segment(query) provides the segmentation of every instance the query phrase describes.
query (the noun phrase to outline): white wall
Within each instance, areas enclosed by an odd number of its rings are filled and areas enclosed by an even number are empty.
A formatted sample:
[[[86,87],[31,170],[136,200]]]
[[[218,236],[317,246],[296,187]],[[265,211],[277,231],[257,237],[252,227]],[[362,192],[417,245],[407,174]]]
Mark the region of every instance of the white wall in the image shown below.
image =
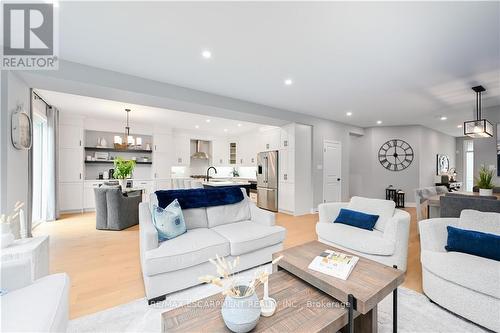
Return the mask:
[[[456,142],[455,137],[450,136],[434,130],[425,127],[421,127],[420,142],[420,156],[419,160],[420,164],[419,176],[419,187],[423,187],[434,186],[436,173],[437,154],[443,154],[448,156],[450,161],[450,167],[456,167],[457,163],[456,156]]]
[[[17,105],[22,104],[25,112],[29,113],[30,105],[30,93],[28,85],[16,74],[10,71],[2,71],[2,85],[1,118],[2,126],[1,137],[2,135],[1,148],[1,213],[10,213],[17,201],[21,201],[27,204],[29,203],[28,188],[28,166],[29,150],[18,150],[12,145],[10,136],[11,126],[11,115],[16,109]],[[16,230],[13,230],[15,235],[19,232],[16,225]],[[31,211],[26,208],[25,211]]]
[[[436,172],[436,153],[447,154],[450,158],[450,165],[455,166],[455,138],[421,126],[395,126],[393,127],[376,127],[365,129],[364,136],[351,136],[350,159],[351,166],[350,179],[350,196],[357,195],[378,198],[385,198],[385,188],[391,185],[406,192],[406,203],[414,203],[414,189],[424,186],[433,186]],[[380,147],[387,141],[392,139],[400,139],[406,141],[414,150],[414,159],[411,165],[402,171],[389,171],[380,164],[378,154]]]

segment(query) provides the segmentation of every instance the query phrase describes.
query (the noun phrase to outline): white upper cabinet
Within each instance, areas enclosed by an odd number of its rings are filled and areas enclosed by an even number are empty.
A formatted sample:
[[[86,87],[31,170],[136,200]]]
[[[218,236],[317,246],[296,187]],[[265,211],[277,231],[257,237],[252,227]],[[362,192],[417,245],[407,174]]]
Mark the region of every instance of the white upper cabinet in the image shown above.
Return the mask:
[[[279,149],[279,172],[280,182],[294,183],[295,175],[295,149]]]
[[[171,134],[154,134],[153,139],[154,144],[153,149],[153,151],[163,153],[172,153],[173,149],[173,138]]]
[[[293,149],[295,146],[295,124],[289,124],[280,128],[280,149],[289,149],[289,148]]]
[[[280,128],[272,128],[274,129],[266,130],[260,133],[259,147],[258,152],[265,151],[278,150],[280,146]]]
[[[83,147],[83,129],[81,125],[75,124],[61,124],[59,127],[60,136],[59,137],[59,182],[78,182],[83,180],[83,162],[84,158]]]
[[[190,162],[190,137],[182,135],[174,136],[173,145],[174,143],[174,158],[173,165],[184,166],[189,166]]]
[[[59,135],[59,148],[71,149],[74,148],[79,148],[83,146],[83,130],[81,126],[75,125],[60,125],[59,130],[60,130]]]
[[[226,138],[217,138],[212,141],[212,153],[210,157],[211,157],[212,165],[217,166],[225,166],[229,165],[229,155],[228,142]]]
[[[81,149],[59,149],[59,182],[78,182],[83,180],[83,153]]]

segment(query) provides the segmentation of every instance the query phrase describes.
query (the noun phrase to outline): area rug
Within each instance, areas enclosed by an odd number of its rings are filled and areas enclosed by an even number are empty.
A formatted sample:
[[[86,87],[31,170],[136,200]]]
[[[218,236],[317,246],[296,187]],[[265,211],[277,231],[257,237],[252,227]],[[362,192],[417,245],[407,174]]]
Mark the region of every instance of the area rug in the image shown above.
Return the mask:
[[[164,312],[217,293],[219,289],[211,285],[201,285],[169,295],[165,301],[157,305],[148,306],[145,298],[72,320],[69,322],[68,332],[160,332],[161,328],[160,315]],[[398,332],[448,332],[452,333],[465,332],[469,333],[486,331],[432,303],[423,295],[406,288],[398,288]],[[379,304],[378,311],[378,332],[392,332],[392,296],[390,295]],[[258,269],[251,269],[240,274],[241,279],[250,279]]]

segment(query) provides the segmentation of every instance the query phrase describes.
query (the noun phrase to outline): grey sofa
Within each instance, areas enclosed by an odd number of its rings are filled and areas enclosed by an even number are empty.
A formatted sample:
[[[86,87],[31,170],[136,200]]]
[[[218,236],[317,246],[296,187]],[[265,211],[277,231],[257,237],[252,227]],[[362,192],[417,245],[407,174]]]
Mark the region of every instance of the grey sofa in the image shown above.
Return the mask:
[[[96,229],[103,230],[123,230],[139,223],[139,205],[142,200],[142,195],[128,195],[123,193],[120,186],[104,187],[94,189],[96,208]]]
[[[183,289],[200,284],[199,277],[208,274],[216,275],[216,268],[208,261],[217,255],[232,260],[240,256],[240,264],[236,270],[241,271],[272,261],[272,253],[282,250],[286,232],[285,228],[275,225],[275,214],[258,208],[247,196],[246,192],[243,188],[244,199],[239,203],[203,208],[182,209],[186,225],[187,232],[171,240],[159,242],[157,231],[152,221],[151,206],[158,202],[155,193],[151,194],[149,203],[140,203],[140,255],[142,272],[147,299],[151,303],[165,299],[165,295]]]
[[[441,217],[445,218],[449,217],[452,218],[456,218],[460,217],[462,210],[466,209],[470,209],[485,212],[495,212],[500,213],[500,202],[495,196],[489,197],[467,195],[463,195],[456,193],[449,193],[440,197]]]

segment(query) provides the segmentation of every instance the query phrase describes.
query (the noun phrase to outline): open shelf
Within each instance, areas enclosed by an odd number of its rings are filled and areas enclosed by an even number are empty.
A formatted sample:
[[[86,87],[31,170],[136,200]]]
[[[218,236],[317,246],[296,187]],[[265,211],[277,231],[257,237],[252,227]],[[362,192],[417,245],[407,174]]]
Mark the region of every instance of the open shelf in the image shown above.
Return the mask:
[[[99,164],[114,163],[114,161],[110,160],[101,160],[91,161],[85,160],[84,163],[87,164]],[[152,161],[146,162],[136,161],[136,164],[143,164],[148,165],[152,164]]]
[[[83,148],[87,151],[95,151],[114,152],[133,153],[152,153],[152,150],[138,149],[124,149],[108,148],[88,147]]]

